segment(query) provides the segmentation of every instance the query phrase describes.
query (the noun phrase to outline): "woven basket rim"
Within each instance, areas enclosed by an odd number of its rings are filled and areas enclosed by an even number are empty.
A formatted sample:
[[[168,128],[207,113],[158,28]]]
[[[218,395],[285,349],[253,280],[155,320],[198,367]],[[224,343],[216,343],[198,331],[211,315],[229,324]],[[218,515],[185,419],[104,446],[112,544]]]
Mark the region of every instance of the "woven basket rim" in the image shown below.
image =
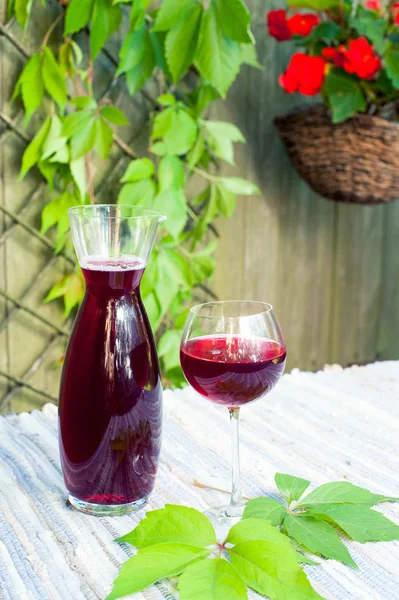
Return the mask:
[[[329,112],[323,103],[312,105],[300,105],[288,112],[282,115],[275,116],[273,120],[276,125],[288,120],[292,117],[295,117],[301,114],[323,113],[328,117],[332,127],[336,127],[348,124],[352,121],[356,120],[366,122],[373,122],[377,125],[384,126],[393,126],[399,130],[399,122],[395,121],[391,121],[374,115],[359,113],[341,123],[333,124],[329,116]]]

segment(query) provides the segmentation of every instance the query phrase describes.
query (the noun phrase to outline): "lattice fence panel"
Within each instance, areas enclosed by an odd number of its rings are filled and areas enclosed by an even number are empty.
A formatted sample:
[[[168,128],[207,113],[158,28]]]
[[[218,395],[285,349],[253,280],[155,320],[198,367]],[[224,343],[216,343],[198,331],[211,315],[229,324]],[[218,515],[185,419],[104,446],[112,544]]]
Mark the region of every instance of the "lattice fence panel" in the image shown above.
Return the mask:
[[[0,412],[30,410],[50,401],[57,402],[60,368],[57,364],[62,359],[71,322],[64,319],[61,305],[57,303],[43,304],[43,298],[56,280],[71,267],[71,258],[65,254],[55,255],[52,237],[40,235],[40,215],[49,193],[47,187],[38,171],[32,170],[22,182],[17,179],[22,155],[42,117],[35,116],[26,132],[23,123],[23,110],[19,103],[10,101],[15,83],[27,59],[40,45],[46,31],[61,9],[57,4],[41,7],[37,2],[27,32],[23,33],[15,19],[6,20],[6,2],[2,0],[0,11],[0,226]],[[113,40],[96,60],[94,88],[97,99],[108,98],[125,112],[131,123],[130,127],[119,128],[113,149],[106,165],[100,161],[94,165],[94,181],[97,202],[115,202],[119,187],[119,179],[129,160],[136,154],[145,151],[147,140],[147,128],[148,114],[152,107],[150,89],[131,99],[121,81],[114,78],[116,59],[120,40]],[[60,35],[62,30],[60,25],[54,36]]]

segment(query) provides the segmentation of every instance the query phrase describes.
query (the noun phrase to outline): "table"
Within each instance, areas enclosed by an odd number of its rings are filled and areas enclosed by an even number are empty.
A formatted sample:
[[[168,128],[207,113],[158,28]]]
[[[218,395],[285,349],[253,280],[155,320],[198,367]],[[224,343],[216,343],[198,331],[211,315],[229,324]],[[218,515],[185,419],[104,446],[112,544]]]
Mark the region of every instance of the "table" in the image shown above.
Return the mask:
[[[252,498],[263,494],[278,498],[273,476],[277,470],[312,480],[312,487],[332,480],[348,480],[378,493],[399,497],[399,362],[382,362],[363,367],[344,369],[335,365],[315,374],[296,371],[284,377],[269,398],[242,409],[241,448],[244,494]],[[98,518],[81,514],[65,504],[66,495],[59,463],[57,436],[57,408],[47,404],[43,410],[0,418],[0,599],[8,600],[103,600],[111,588],[120,566],[133,551],[113,542],[114,538],[130,531],[144,514],[144,510],[134,515],[116,518]],[[193,478],[210,485],[228,489],[230,456],[228,417],[226,409],[212,405],[188,389],[164,393],[165,413],[162,459],[155,489],[147,508],[161,508],[166,502],[186,504],[203,510],[226,499],[223,494],[193,486]],[[322,566],[306,568],[314,587],[329,600],[399,600],[399,542],[360,545],[348,542],[351,554],[361,569],[357,571],[333,561],[323,561]],[[161,582],[133,598],[149,600],[173,600],[178,596],[171,583]],[[384,504],[378,510],[399,523],[399,504]]]

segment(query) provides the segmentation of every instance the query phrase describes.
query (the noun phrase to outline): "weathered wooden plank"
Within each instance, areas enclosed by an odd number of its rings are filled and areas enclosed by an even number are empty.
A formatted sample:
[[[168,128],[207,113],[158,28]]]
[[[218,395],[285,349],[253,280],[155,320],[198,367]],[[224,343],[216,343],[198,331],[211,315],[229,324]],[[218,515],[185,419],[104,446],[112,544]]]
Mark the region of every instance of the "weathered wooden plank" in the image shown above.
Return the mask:
[[[398,256],[399,234],[399,200],[387,206],[384,210],[384,249],[383,270],[382,274],[383,278],[383,286],[381,303],[379,309],[378,340],[377,350],[379,358],[390,359],[399,359],[399,260]]]
[[[344,365],[354,362],[361,362],[375,359],[377,352],[377,332],[381,307],[382,275],[383,213],[384,207],[343,206],[339,208],[335,247],[335,265],[333,275],[333,305],[331,325],[331,349],[330,360]]]

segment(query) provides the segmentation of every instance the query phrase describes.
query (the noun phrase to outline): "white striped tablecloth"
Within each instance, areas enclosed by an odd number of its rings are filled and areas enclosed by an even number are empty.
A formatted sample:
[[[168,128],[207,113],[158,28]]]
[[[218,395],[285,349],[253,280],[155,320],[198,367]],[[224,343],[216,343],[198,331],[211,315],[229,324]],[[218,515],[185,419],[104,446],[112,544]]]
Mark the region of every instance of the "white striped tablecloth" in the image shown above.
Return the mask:
[[[347,480],[384,495],[399,497],[399,362],[383,362],[363,367],[354,367],[344,370],[336,366],[315,374],[300,372],[285,375],[269,397],[242,409],[241,448],[244,495],[251,497],[263,495],[278,497],[273,475],[279,470],[312,480],[312,487],[332,480]],[[144,515],[144,509],[135,515],[112,518],[97,518],[81,514],[65,504],[66,493],[60,468],[57,438],[57,408],[47,404],[43,410],[0,418],[0,599],[5,600],[104,600],[122,563],[133,552],[113,542],[114,538],[131,530]],[[164,393],[165,415],[162,457],[155,490],[146,509],[160,508],[167,502],[185,504],[203,510],[227,500],[222,494],[193,486],[193,478],[216,487],[229,488],[230,462],[230,445],[227,409],[210,404],[189,389]],[[360,570],[355,570],[334,561],[322,561],[322,566],[305,567],[315,588],[329,600],[399,600],[399,542],[358,544],[347,541],[351,553]],[[172,600],[178,597],[171,583],[162,582],[131,598],[151,600]],[[383,504],[378,509],[399,524],[399,504]]]

